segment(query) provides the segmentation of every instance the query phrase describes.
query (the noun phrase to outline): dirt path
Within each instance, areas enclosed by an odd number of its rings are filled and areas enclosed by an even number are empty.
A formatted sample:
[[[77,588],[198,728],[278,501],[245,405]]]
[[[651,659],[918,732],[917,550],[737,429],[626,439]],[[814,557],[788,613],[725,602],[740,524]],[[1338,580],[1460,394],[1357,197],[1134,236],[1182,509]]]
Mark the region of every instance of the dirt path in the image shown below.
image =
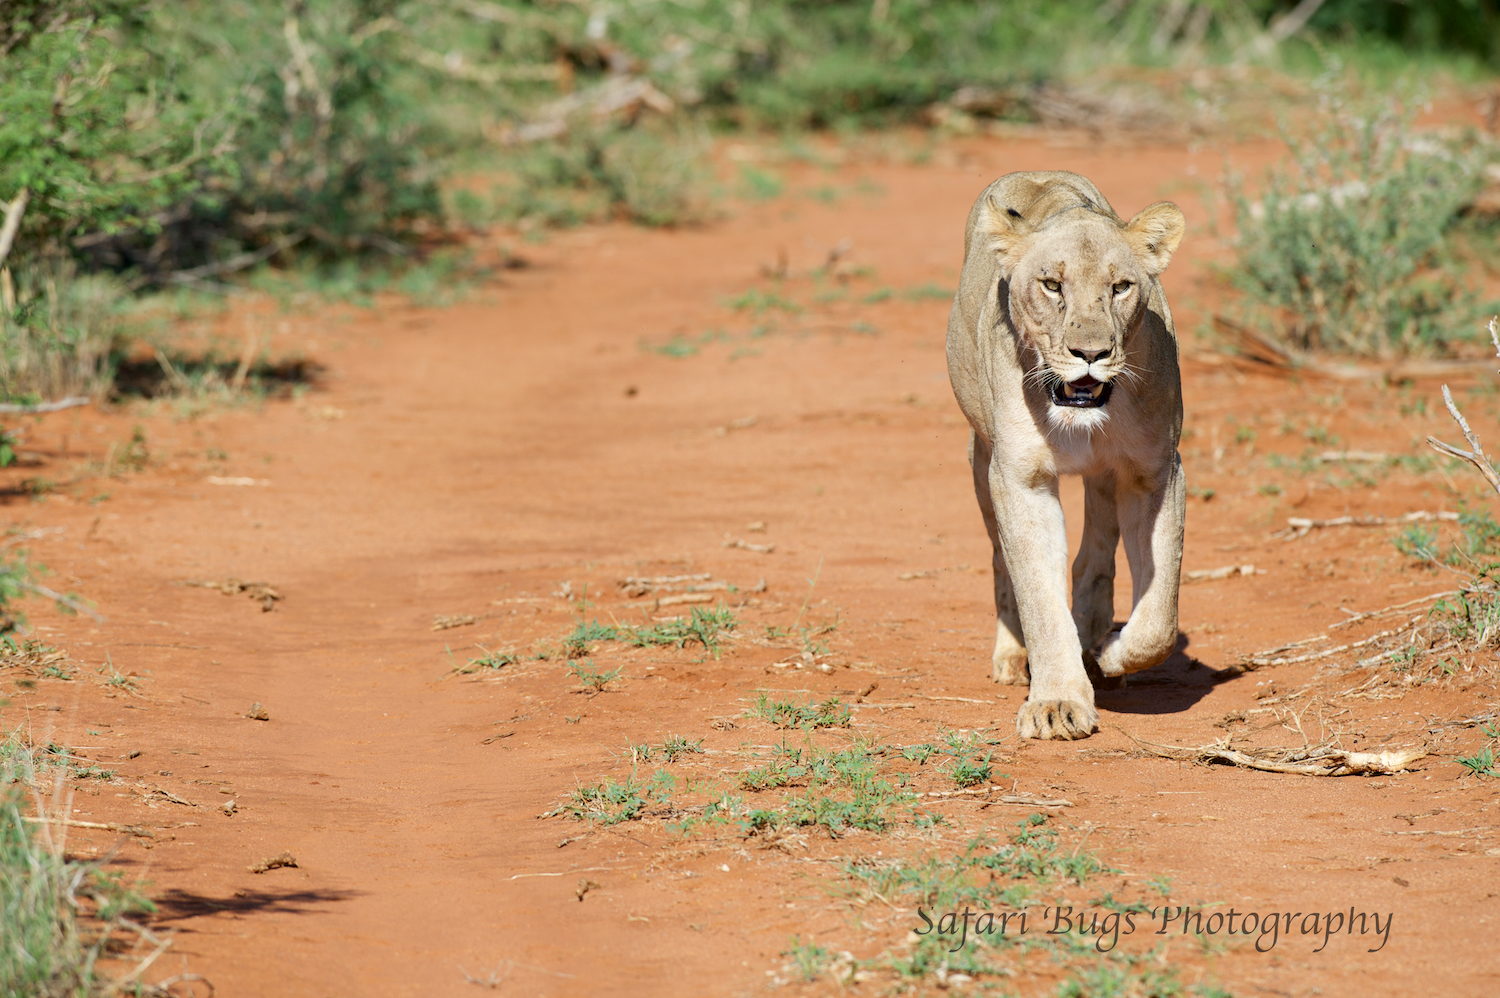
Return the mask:
[[[1069,801],[1053,821],[1116,870],[1068,895],[1082,908],[1109,890],[1204,908],[1388,915],[1389,938],[1291,935],[1263,954],[1250,936],[1176,940],[1166,953],[1184,981],[1246,994],[1485,994],[1500,980],[1491,941],[1500,912],[1494,788],[1450,761],[1484,741],[1463,719],[1495,714],[1492,657],[1439,681],[1337,698],[1372,675],[1344,659],[1236,673],[1245,653],[1322,632],[1348,608],[1371,610],[1451,587],[1452,578],[1404,566],[1385,530],[1327,529],[1295,542],[1268,538],[1285,517],[1457,508],[1440,473],[1395,471],[1365,477],[1269,468],[1255,453],[1302,454],[1313,444],[1413,454],[1424,433],[1451,434],[1430,402],[1437,388],[1295,383],[1240,373],[1194,346],[1216,295],[1203,266],[1216,252],[1192,184],[1219,171],[1218,155],[1181,149],[1072,149],[995,141],[948,147],[929,165],[782,166],[789,193],[697,232],[582,229],[525,251],[532,264],[454,308],[258,312],[277,352],[299,348],[329,367],[323,385],[297,400],[198,415],[64,413],[37,423],[25,444],[56,480],[142,423],[154,458],[146,471],[8,503],[29,528],[67,528],[30,543],[66,586],[96,601],[107,626],[33,610],[44,637],[86,665],[74,682],[10,683],[0,720],[77,747],[118,775],[80,785],[75,818],[152,824],[158,837],[125,846],[120,862],[147,878],[178,941],[150,978],[190,970],[211,977],[220,995],[468,995],[466,976],[524,993],[553,995],[752,994],[783,978],[792,935],[865,960],[910,946],[915,906],[841,895],[836,858],[958,849],[979,829],[1004,837],[1035,807],[962,796],[933,799],[938,828],[746,838],[729,827],[676,833],[659,816],[607,826],[536,816],[566,802],[572,789],[632,772],[631,746],[681,734],[709,750],[681,772],[704,780],[740,770],[784,734],[745,714],[757,695],[857,699],[853,731],[900,746],[985,729],[1009,793]],[[1092,177],[1123,213],[1174,196],[1189,215],[1190,237],[1166,280],[1188,353],[1186,466],[1195,488],[1185,569],[1254,563],[1256,572],[1184,588],[1185,651],[1123,691],[1101,694],[1102,732],[1083,744],[1017,744],[1012,720],[1022,694],[989,684],[988,551],[963,460],[967,432],[946,385],[942,336],[964,216],[977,190],[1001,171],[1067,167]],[[662,593],[629,595],[619,579],[703,574],[736,587],[717,590],[741,621],[721,654],[595,641],[589,663],[624,671],[602,694],[583,693],[562,660],[523,657],[560,642],[580,619],[646,623]],[[1326,725],[1352,747],[1429,745],[1433,755],[1399,777],[1317,779],[1145,758],[1127,736],[1193,746],[1269,724],[1274,735]],[[183,581],[264,580],[283,597],[272,610]],[[524,656],[506,667],[453,675],[478,646]],[[846,237],[845,278],[809,276]],[[246,867],[286,849],[298,865],[254,875]],[[759,275],[782,249],[792,274],[781,287]],[[1050,994],[1057,970],[1006,985]],[[111,836],[75,830],[75,850],[103,850]],[[103,684],[105,657],[139,692]],[[1471,419],[1493,426],[1492,396],[1478,396]],[[1065,495],[1076,543],[1082,501],[1071,486]],[[438,615],[473,615],[475,622],[435,632]],[[813,624],[812,655],[784,632]],[[872,973],[862,992],[882,994],[892,975]]]

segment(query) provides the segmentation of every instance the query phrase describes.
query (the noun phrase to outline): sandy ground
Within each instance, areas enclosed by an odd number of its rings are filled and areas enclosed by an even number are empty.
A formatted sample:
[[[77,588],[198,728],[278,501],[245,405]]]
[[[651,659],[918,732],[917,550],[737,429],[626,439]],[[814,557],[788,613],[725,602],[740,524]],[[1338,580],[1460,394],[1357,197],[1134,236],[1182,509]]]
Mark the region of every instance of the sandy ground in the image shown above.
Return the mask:
[[[1204,912],[1273,914],[1289,928],[1266,953],[1242,929],[1159,935],[1160,909],[1121,945],[1205,994],[1485,995],[1500,983],[1497,788],[1452,761],[1489,743],[1474,719],[1495,718],[1495,656],[1452,652],[1452,676],[1430,655],[1403,672],[1356,664],[1379,644],[1297,664],[1243,670],[1247,654],[1324,634],[1289,657],[1400,627],[1430,603],[1328,632],[1345,618],[1457,587],[1459,576],[1409,564],[1390,543],[1395,528],[1340,527],[1277,538],[1288,516],[1391,515],[1485,503],[1478,476],[1463,470],[1316,461],[1325,450],[1421,455],[1427,433],[1456,439],[1431,382],[1323,381],[1249,372],[1211,352],[1200,336],[1223,296],[1209,263],[1225,259],[1196,191],[1223,166],[1219,151],[973,139],[942,147],[930,162],[771,163],[787,191],[694,231],[593,227],[514,247],[529,261],[451,308],[245,305],[197,322],[232,342],[259,328],[273,356],[301,352],[327,368],[306,394],[261,405],[70,411],[30,421],[5,508],[57,585],[95,602],[107,625],[29,605],[41,638],[72,656],[72,681],[6,671],[0,724],[69,746],[115,775],[75,781],[73,818],[153,829],[121,842],[116,866],[146,881],[175,944],[145,975],[203,974],[222,995],[466,995],[483,986],[525,995],[730,995],[956,989],[1048,994],[1076,972],[1037,951],[1011,977],[899,976],[887,966],[914,946],[918,899],[859,890],[843,865],[956,854],[981,832],[1004,843],[1027,815],[1045,811],[1069,854],[1095,853],[1109,871],[1034,887],[1033,937],[1061,903],[1096,912],[1105,896]],[[948,389],[942,339],[968,205],[1001,172],[1044,167],[1084,172],[1126,216],[1161,197],[1179,200],[1191,231],[1165,280],[1183,339],[1190,504],[1184,570],[1253,565],[1250,573],[1184,586],[1180,653],[1120,691],[1100,692],[1101,730],[1083,743],[1017,743],[1013,718],[1025,691],[991,684],[988,549],[964,462],[967,430]],[[738,773],[769,758],[773,745],[940,744],[956,731],[986,742],[995,791],[922,798],[882,832],[811,827],[750,835],[737,823],[685,822],[727,792],[774,810],[791,790],[743,791]],[[1196,747],[1233,735],[1237,745],[1300,745],[1336,735],[1348,749],[1425,748],[1430,754],[1399,776],[1318,778],[1155,758],[1132,740]],[[569,670],[563,639],[582,620],[645,626],[698,607],[728,606],[739,624],[717,651],[594,641],[577,667],[622,672],[599,693]],[[678,777],[672,797],[617,825],[552,815],[576,790],[661,769]],[[750,714],[760,693],[801,703],[836,695],[853,707],[850,728],[780,730]],[[1497,445],[1493,383],[1483,370],[1454,383],[1474,425]],[[861,961],[854,980],[799,976],[792,939]],[[139,425],[150,447],[148,467],[105,477],[97,465]],[[915,792],[943,795],[957,786],[940,754],[925,766],[894,758]],[[1305,916],[1377,914],[1385,932],[1307,934]],[[281,597],[267,613],[256,600],[185,582],[264,581]],[[674,734],[704,748],[668,764],[636,749]],[[121,836],[75,827],[73,853],[99,855]],[[1062,494],[1076,545],[1082,495],[1071,481]],[[36,500],[16,486],[38,476],[63,484]],[[253,874],[249,867],[286,850],[297,865]],[[704,575],[644,591],[622,579]],[[702,604],[661,600],[716,581]],[[488,653],[516,656],[498,669],[465,665]],[[1122,556],[1116,614],[1130,603]],[[836,272],[815,273],[847,238]],[[475,619],[437,631],[438,616]]]

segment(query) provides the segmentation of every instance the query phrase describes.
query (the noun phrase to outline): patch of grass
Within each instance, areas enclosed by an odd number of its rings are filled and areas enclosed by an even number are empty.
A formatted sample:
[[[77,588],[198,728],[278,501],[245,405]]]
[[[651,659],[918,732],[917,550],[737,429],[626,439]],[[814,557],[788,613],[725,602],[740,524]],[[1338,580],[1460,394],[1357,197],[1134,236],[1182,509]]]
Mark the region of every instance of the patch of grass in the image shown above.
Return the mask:
[[[579,124],[561,138],[520,146],[502,159],[501,166],[510,176],[499,192],[498,217],[524,226],[547,225],[571,226],[618,216],[649,226],[673,226],[704,220],[709,216],[708,174],[703,157],[708,138],[684,119],[639,127]]]
[[[833,959],[832,954],[826,949],[811,941],[803,942],[799,936],[793,936],[788,949],[780,954],[789,958],[799,977],[805,982],[813,982],[826,971]]]
[[[494,651],[478,646],[483,654],[477,657],[469,659],[463,667],[455,667],[455,671],[466,674],[476,672],[482,669],[499,670],[518,663],[521,659],[518,654]]]
[[[933,283],[929,282],[905,290],[902,295],[909,300],[914,301],[937,300],[951,301],[955,294],[955,290]]]
[[[0,401],[30,403],[81,395],[100,395],[109,383],[111,355],[118,350],[121,333],[120,306],[124,292],[113,278],[103,275],[78,275],[71,263],[38,263],[16,267],[16,307],[0,303]]]
[[[1467,768],[1472,775],[1488,777],[1500,777],[1500,773],[1496,769],[1496,758],[1492,747],[1488,746],[1472,755],[1456,757],[1454,761]]]
[[[670,764],[679,758],[685,755],[703,753],[702,739],[692,740],[674,734],[667,737],[661,745],[661,750],[663,755]]]
[[[629,750],[636,759],[650,761],[659,755],[669,763],[674,763],[680,758],[686,755],[704,753],[702,739],[692,740],[675,734],[668,736],[659,746],[647,743],[631,746]]]
[[[568,658],[580,658],[589,654],[597,643],[618,638],[621,634],[618,628],[601,624],[596,620],[587,622],[580,619],[574,629],[563,640],[564,650]]]
[[[755,315],[760,315],[770,310],[778,310],[790,313],[798,313],[802,311],[802,306],[793,300],[782,295],[779,290],[766,290],[755,286],[738,295],[725,301],[725,305],[737,311],[748,311]]]
[[[623,666],[601,671],[594,668],[591,660],[569,662],[568,668],[571,674],[578,679],[580,689],[598,694],[605,691],[610,683],[618,679],[623,671]]]
[[[741,197],[757,200],[765,200],[777,197],[783,192],[785,185],[781,178],[772,172],[743,165],[739,168],[739,192]]]
[[[993,767],[990,762],[990,754],[986,755],[980,759],[958,759],[950,772],[955,784],[960,788],[966,788],[985,783],[989,781],[993,771]]]
[[[649,781],[640,781],[634,773],[621,782],[608,777],[594,785],[577,787],[561,810],[577,820],[585,820],[606,825],[612,825],[641,818],[649,806],[669,804],[676,779],[666,771],[657,771]]]
[[[1429,526],[1421,524],[1412,524],[1396,535],[1391,541],[1400,553],[1415,560],[1426,561],[1435,560],[1438,546],[1438,532],[1435,526]]]
[[[746,712],[747,716],[767,721],[782,729],[797,727],[807,729],[835,727],[848,727],[852,720],[852,711],[836,697],[831,697],[821,702],[809,701],[800,705],[788,699],[773,699],[761,692],[752,708]]]
[[[740,773],[740,788],[758,792],[782,788],[798,788],[798,792],[785,794],[778,807],[749,810],[743,823],[749,832],[786,827],[822,827],[835,837],[852,828],[876,832],[886,831],[897,821],[902,811],[909,811],[917,798],[904,788],[905,776],[885,773],[882,763],[887,751],[859,739],[843,749],[825,749],[808,739],[801,747],[784,743],[773,747],[771,759],[764,765]]]
[[[926,743],[904,746],[900,754],[904,760],[916,762],[919,766],[925,764],[938,750],[936,746]]]
[[[130,921],[131,916],[155,911],[155,906],[116,875],[107,873],[96,863],[68,859],[62,825],[33,818],[65,817],[54,803],[52,811],[36,783],[37,767],[33,752],[13,732],[0,747],[0,925],[4,926],[4,944],[0,946],[0,995],[55,998],[113,993],[113,982],[96,967],[99,959],[123,946],[127,932],[150,944],[160,942]],[[93,915],[86,923],[80,915]]]
[[[720,605],[710,609],[697,606],[692,607],[688,617],[658,622],[643,628],[620,628],[617,638],[637,647],[671,646],[681,649],[692,643],[699,644],[718,659],[723,638],[738,627],[738,621],[730,607]]]
[[[1232,273],[1263,329],[1298,350],[1328,350],[1374,357],[1430,352],[1465,334],[1475,311],[1444,238],[1479,185],[1485,154],[1478,146],[1416,133],[1412,128],[1415,107],[1388,107],[1368,113],[1353,109],[1325,85],[1320,95],[1322,111],[1309,135],[1285,133],[1290,163],[1271,171],[1255,200],[1239,185],[1230,186],[1239,234],[1237,263]]]

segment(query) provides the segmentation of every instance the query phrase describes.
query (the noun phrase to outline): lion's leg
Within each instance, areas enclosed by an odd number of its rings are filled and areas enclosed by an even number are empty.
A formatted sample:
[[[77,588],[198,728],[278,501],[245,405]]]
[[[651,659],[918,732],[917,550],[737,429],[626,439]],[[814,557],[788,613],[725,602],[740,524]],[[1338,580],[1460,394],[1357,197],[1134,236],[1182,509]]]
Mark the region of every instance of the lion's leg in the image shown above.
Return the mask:
[[[998,532],[1015,590],[1018,614],[1026,638],[1030,680],[1029,696],[1017,716],[1017,731],[1022,738],[1069,739],[1088,737],[1098,725],[1093,690],[1083,665],[1081,645],[1067,606],[1067,535],[1055,477],[1043,478],[1020,467],[1003,468],[1000,461],[992,461],[989,473],[990,494],[995,498]]]
[[[1114,602],[1115,556],[1120,534],[1116,505],[1116,493],[1113,475],[1085,476],[1085,508],[1082,545],[1072,567],[1073,591],[1073,617],[1082,647],[1091,649],[1109,632],[1113,624]]]
[[[1133,581],[1133,610],[1123,631],[1106,635],[1096,655],[1101,672],[1107,676],[1118,676],[1147,669],[1165,660],[1175,648],[1178,630],[1178,603],[1185,514],[1185,483],[1179,458],[1174,454],[1173,461],[1154,490],[1117,485],[1119,522]]]
[[[971,431],[969,455],[977,499],[992,546],[993,583],[996,612],[996,641],[992,657],[992,678],[999,684],[1028,685],[1027,654],[1010,573],[1007,568],[998,532],[994,505],[989,486],[989,467],[991,459],[991,445]]]

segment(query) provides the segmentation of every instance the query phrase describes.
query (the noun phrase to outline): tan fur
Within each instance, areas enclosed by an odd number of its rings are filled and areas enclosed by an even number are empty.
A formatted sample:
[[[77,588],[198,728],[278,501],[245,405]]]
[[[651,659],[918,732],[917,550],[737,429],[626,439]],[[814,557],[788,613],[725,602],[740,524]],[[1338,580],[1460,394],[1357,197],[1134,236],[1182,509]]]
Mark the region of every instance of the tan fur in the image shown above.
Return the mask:
[[[970,455],[976,493],[992,544],[997,637],[992,663],[996,682],[1031,685],[1016,722],[1021,737],[1082,738],[1096,730],[1098,717],[1084,659],[1085,649],[1105,677],[1121,676],[1157,665],[1175,648],[1186,492],[1177,450],[1183,414],[1177,345],[1171,314],[1158,278],[1181,240],[1186,222],[1177,206],[1162,201],[1125,223],[1088,179],[1068,172],[1012,173],[994,182],[981,195],[967,218],[964,268],[948,325],[947,349],[951,386],[972,428]],[[1072,612],[1068,609],[1066,532],[1058,493],[1059,474],[1080,474],[1086,486],[1083,544],[1072,566]],[[1049,384],[1086,376],[1113,385],[1107,404],[1097,409],[1053,406]],[[1122,629],[1113,629],[1115,550],[1122,536],[1134,583],[1132,613]]]

